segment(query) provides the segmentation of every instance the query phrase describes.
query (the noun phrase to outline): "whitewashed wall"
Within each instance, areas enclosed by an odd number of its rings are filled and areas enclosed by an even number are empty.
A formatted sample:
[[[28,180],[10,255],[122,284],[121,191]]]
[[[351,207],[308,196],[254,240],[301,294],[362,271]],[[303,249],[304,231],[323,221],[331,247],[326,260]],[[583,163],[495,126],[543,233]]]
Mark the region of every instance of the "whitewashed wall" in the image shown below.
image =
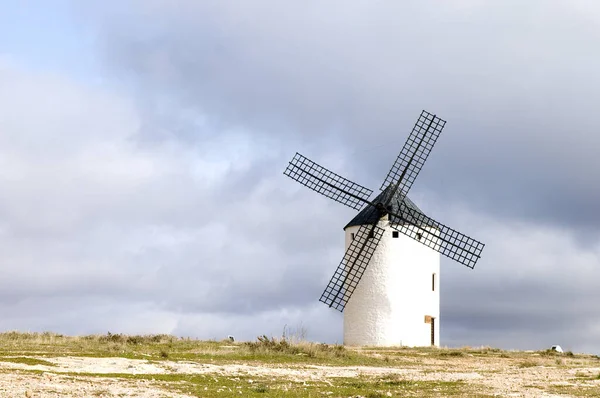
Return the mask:
[[[440,254],[420,243],[400,233],[398,238],[392,238],[392,230],[388,221],[380,221],[379,226],[385,230],[384,234],[361,280],[344,310],[344,344],[352,346],[431,346],[431,325],[425,322],[425,315],[435,317],[435,345],[439,346],[440,304]],[[346,250],[351,242],[351,233],[357,233],[359,226],[345,229]],[[436,291],[432,291],[432,273],[436,274]]]

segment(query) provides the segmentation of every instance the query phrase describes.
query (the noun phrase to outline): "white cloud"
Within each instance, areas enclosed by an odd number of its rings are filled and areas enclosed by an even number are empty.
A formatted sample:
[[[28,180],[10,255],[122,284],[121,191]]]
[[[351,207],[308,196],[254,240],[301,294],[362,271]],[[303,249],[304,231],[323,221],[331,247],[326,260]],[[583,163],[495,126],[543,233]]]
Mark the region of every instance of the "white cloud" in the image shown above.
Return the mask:
[[[105,297],[116,307],[131,308],[148,303],[175,311],[178,302],[186,303],[196,298],[210,309],[210,294],[227,295],[214,284],[230,284],[227,267],[252,264],[252,257],[268,259],[272,256],[262,246],[247,242],[235,232],[235,220],[226,221],[235,213],[241,223],[257,214],[245,214],[245,209],[227,208],[227,202],[218,200],[219,191],[228,177],[244,174],[252,163],[273,156],[259,148],[248,135],[233,131],[220,131],[219,139],[193,146],[171,140],[155,143],[144,142],[139,135],[140,118],[135,106],[115,94],[81,85],[60,77],[40,75],[11,65],[4,65],[0,70],[0,81],[10,82],[10,91],[0,93],[1,157],[4,166],[0,174],[2,231],[0,240],[4,249],[0,257],[3,269],[2,296],[8,301],[38,300],[43,304],[48,297],[56,299],[75,297],[77,301],[87,302],[86,297]],[[260,204],[262,192],[233,192],[247,198],[257,211],[267,214]],[[35,318],[38,329],[55,324],[50,315],[46,320]],[[236,251],[223,260],[223,251],[230,250],[232,237],[238,240]],[[247,274],[241,274],[238,284],[252,282]],[[275,277],[278,272],[270,272],[256,278]],[[61,329],[68,330],[76,325],[61,325]],[[62,301],[62,305],[73,307],[73,303]],[[110,301],[118,297],[120,302]]]
[[[597,81],[590,78],[600,66],[600,58],[594,50],[597,36],[588,32],[595,27],[569,3],[555,1],[451,2],[332,2],[285,3],[263,0],[248,6],[229,1],[177,1],[107,3],[87,15],[98,36],[109,70],[129,84],[148,113],[162,113],[149,125],[178,125],[171,135],[180,139],[203,140],[207,134],[194,124],[192,115],[201,115],[204,122],[224,128],[242,128],[254,137],[269,137],[269,145],[275,142],[285,151],[299,150],[316,159],[327,159],[332,151],[347,157],[347,152],[357,153],[345,173],[367,182],[384,175],[400,144],[390,145],[406,135],[420,109],[426,108],[449,121],[444,134],[415,188],[427,183],[452,200],[468,198],[474,207],[506,217],[592,225],[597,223],[598,186],[590,182],[590,171],[600,167],[595,149],[600,144],[593,118],[600,91]],[[383,147],[377,151],[364,151],[378,145]],[[160,69],[154,66],[160,58]]]

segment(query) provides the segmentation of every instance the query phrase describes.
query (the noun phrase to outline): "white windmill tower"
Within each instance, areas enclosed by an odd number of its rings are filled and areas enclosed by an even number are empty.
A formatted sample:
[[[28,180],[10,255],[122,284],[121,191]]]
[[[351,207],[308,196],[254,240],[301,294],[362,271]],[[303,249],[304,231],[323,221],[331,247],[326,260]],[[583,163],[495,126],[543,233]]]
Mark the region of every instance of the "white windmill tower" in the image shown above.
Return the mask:
[[[398,157],[381,187],[382,192],[373,200],[368,200],[373,192],[328,170],[297,153],[283,174],[326,196],[357,210],[364,206],[363,210],[345,227],[346,253],[319,300],[344,313],[344,344],[364,346],[416,346],[439,345],[440,305],[439,287],[440,253],[473,269],[485,245],[428,217],[406,196],[446,123],[443,120],[423,110]]]
[[[399,233],[387,217],[377,220],[378,215],[367,208],[361,212],[344,227],[345,233],[346,251],[356,239],[362,226],[370,227],[375,221],[382,233],[378,244],[360,281],[344,309],[344,344],[368,346],[416,346],[439,345],[439,327],[440,301],[439,286],[440,254],[421,244],[415,239]],[[404,197],[404,204],[417,212],[422,213],[410,199]],[[392,212],[399,214],[400,210],[397,201],[392,201]],[[377,197],[375,203],[383,200]],[[385,190],[380,196],[385,195]]]

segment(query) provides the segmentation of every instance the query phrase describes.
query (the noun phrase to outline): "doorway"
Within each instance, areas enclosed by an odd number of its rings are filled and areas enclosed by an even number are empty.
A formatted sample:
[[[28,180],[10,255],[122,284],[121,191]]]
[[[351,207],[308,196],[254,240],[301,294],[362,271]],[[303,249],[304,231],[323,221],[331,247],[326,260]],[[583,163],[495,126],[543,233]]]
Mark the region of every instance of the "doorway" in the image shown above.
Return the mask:
[[[435,344],[435,318],[433,317],[431,317],[431,324],[430,322],[431,328],[431,333],[430,331],[431,339],[431,345],[434,346]]]

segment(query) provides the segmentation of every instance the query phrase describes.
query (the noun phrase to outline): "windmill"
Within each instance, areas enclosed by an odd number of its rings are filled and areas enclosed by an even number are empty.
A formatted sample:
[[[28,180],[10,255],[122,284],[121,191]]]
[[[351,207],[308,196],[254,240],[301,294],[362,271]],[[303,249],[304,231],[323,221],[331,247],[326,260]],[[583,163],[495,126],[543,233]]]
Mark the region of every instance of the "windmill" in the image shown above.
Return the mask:
[[[439,345],[439,268],[441,254],[473,269],[485,245],[425,215],[407,196],[411,187],[447,122],[423,110],[402,149],[380,188],[381,194],[370,200],[373,191],[349,180],[296,153],[284,172],[286,176],[331,199],[357,210],[363,209],[344,227],[346,246],[345,254],[319,300],[332,308],[344,312],[344,344],[378,346],[404,345],[411,346]]]

